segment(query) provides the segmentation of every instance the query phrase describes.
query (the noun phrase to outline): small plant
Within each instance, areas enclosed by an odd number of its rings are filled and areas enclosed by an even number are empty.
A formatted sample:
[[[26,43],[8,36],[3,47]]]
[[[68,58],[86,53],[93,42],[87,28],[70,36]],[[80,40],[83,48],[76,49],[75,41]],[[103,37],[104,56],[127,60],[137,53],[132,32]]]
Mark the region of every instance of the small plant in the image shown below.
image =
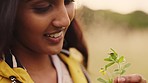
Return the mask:
[[[126,70],[130,65],[130,63],[127,63],[124,56],[119,56],[112,48],[111,51],[113,52],[109,53],[109,56],[103,60],[109,62],[102,68],[101,68],[99,72],[106,78],[98,78],[97,80],[103,83],[113,83],[114,76],[115,77],[119,76],[117,77],[119,77],[123,75],[126,71]],[[111,66],[113,66],[113,64],[116,68],[113,69],[112,72],[109,72],[108,68]]]

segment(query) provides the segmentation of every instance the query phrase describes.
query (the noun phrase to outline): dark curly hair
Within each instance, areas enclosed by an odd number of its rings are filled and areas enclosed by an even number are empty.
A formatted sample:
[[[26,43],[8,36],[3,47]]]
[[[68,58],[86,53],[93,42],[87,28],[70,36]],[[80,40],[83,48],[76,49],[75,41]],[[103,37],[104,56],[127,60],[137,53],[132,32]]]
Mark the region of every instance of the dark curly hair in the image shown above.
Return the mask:
[[[20,0],[0,0],[0,53],[1,55],[3,51],[8,48],[8,47],[11,42],[11,40],[13,35],[14,25],[16,16],[18,1]]]

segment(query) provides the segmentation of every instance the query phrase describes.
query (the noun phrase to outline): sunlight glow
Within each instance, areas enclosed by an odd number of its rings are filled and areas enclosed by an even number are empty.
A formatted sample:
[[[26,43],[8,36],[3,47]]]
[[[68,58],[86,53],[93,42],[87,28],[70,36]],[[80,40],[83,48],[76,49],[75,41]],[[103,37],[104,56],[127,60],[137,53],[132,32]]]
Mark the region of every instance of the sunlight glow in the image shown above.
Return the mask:
[[[104,9],[111,10],[121,13],[129,13],[136,10],[141,10],[148,13],[148,0],[76,0],[76,1],[78,5],[76,6],[80,7],[82,5],[88,6],[90,8],[95,10]]]

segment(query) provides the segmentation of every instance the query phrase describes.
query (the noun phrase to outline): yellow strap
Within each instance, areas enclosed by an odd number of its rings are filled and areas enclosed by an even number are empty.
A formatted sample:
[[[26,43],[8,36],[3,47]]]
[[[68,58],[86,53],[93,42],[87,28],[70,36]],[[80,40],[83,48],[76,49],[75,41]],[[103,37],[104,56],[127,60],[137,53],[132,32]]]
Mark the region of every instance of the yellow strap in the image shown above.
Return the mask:
[[[18,80],[23,83],[34,83],[30,76],[29,75],[26,71],[27,70],[25,70],[21,68],[10,68],[7,63],[3,60],[1,61],[0,62],[0,76],[4,77],[5,78],[9,78],[11,76],[15,76],[17,79]],[[2,81],[4,80],[0,80],[0,82],[1,83],[1,81]],[[2,83],[7,83],[8,82],[4,82]]]
[[[65,55],[61,53],[59,54],[61,55],[59,55],[62,59],[68,66],[70,73],[74,83],[88,83],[86,78],[81,68],[79,63],[77,61],[70,57],[68,57]]]

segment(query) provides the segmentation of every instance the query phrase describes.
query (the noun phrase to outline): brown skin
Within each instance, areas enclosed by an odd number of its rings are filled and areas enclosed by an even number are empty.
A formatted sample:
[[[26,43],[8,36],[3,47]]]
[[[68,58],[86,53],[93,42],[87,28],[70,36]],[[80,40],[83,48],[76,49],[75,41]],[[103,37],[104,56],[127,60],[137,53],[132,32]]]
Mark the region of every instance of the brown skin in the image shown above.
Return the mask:
[[[60,52],[62,48],[63,44],[64,36],[67,29],[70,24],[70,23],[74,17],[74,3],[69,0],[65,0],[65,2],[69,2],[64,4],[64,0],[32,0],[25,1],[21,0],[19,4],[16,21],[16,26],[15,39],[11,48],[14,55],[19,59],[21,63],[27,70],[29,74],[34,81],[36,83],[57,83],[57,74],[55,69],[49,57],[50,56],[54,54],[56,54]],[[49,39],[43,35],[46,33],[53,33],[57,32],[62,29],[63,30],[63,33],[60,40],[57,42],[56,43],[48,40]],[[62,28],[62,27],[65,27],[64,31]],[[51,7],[50,5],[51,3]]]
[[[143,79],[142,76],[141,76],[137,74],[132,74],[130,75],[124,76],[115,78],[114,81],[114,83],[147,83],[146,80]]]
[[[16,21],[15,39],[12,45],[11,49],[13,54],[18,58],[21,63],[27,70],[27,71],[35,83],[57,83],[57,73],[50,59],[51,55],[59,53],[61,51],[63,44],[64,36],[67,29],[71,22],[74,17],[74,3],[73,3],[68,0],[29,0],[25,1],[21,0],[19,4]],[[126,80],[120,80],[123,78],[117,78],[113,81],[116,83],[146,83],[146,81],[142,79],[142,77],[138,75],[130,75],[122,77]],[[44,35],[47,32],[51,33],[56,32],[62,29],[62,27],[65,27],[64,32],[61,37],[62,39],[57,42],[56,43],[48,40]],[[69,1],[69,3],[63,3]],[[52,4],[51,5],[51,6],[48,5]],[[38,12],[41,11],[43,12]]]

